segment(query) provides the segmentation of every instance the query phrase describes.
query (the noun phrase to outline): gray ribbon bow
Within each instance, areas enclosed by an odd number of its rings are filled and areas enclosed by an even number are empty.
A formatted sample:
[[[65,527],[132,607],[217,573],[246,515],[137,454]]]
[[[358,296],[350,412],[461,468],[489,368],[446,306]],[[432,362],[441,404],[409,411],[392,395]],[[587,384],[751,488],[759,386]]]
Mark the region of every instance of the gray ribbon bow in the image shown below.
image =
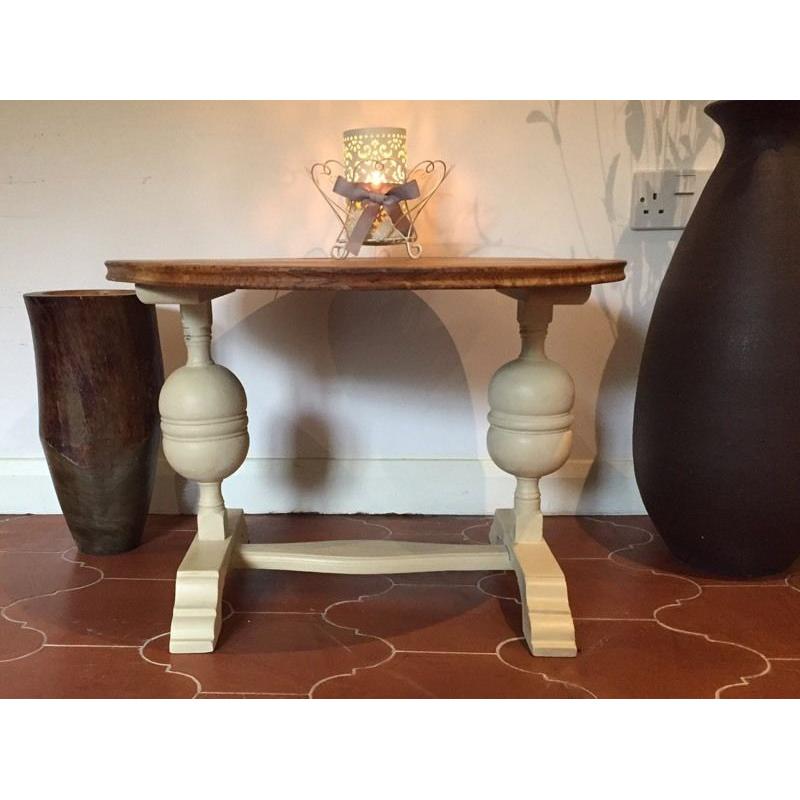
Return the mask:
[[[361,202],[363,210],[349,236],[346,249],[350,254],[357,255],[381,209],[385,209],[396,229],[404,236],[408,235],[411,223],[401,208],[400,202],[420,197],[419,188],[415,180],[406,183],[394,185],[385,193],[370,191],[363,184],[350,182],[338,175],[332,191],[350,200]]]

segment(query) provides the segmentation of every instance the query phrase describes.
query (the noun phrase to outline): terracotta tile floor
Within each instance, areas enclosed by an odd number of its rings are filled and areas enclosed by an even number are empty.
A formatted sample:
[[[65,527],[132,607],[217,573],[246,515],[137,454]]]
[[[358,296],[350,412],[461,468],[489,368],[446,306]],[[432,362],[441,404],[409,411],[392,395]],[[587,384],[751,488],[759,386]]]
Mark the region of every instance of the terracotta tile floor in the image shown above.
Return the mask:
[[[384,576],[347,576],[238,570],[230,575],[225,591],[225,624],[215,655],[169,655],[168,639],[175,571],[192,536],[192,517],[151,516],[143,544],[134,552],[109,558],[78,555],[61,516],[23,516],[0,519],[0,697],[407,697],[512,698],[623,697],[800,697],[800,563],[788,573],[762,580],[735,583],[703,575],[673,560],[645,517],[547,517],[546,536],[567,574],[579,645],[578,658],[534,659],[522,642],[518,591],[512,572],[444,573]],[[476,517],[326,517],[311,515],[249,516],[251,542],[331,538],[414,538],[445,542],[487,542],[489,519]]]

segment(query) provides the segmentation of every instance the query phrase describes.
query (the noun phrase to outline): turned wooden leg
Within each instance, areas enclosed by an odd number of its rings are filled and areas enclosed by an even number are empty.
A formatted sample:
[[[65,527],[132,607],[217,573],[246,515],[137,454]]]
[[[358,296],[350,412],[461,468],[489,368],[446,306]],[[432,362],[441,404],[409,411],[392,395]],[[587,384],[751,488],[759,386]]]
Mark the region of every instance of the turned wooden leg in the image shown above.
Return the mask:
[[[176,596],[170,636],[170,653],[211,652],[214,648],[221,624],[221,597],[226,573],[238,541],[243,537],[242,512],[225,509],[220,483],[242,465],[249,446],[245,393],[238,379],[227,369],[213,362],[210,350],[212,317],[210,299],[194,303],[183,302],[180,307],[187,350],[187,364],[174,371],[164,383],[159,400],[164,456],[179,475],[197,482],[199,490],[196,536],[180,566],[176,578]]]
[[[507,292],[518,299],[518,316],[522,346],[520,356],[497,371],[490,383],[488,449],[494,463],[517,478],[513,509],[500,509],[496,513],[490,534],[492,543],[506,545],[518,579],[523,612],[523,628],[526,641],[533,655],[556,656],[574,656],[576,652],[574,629],[564,576],[544,539],[539,487],[540,478],[560,468],[568,458],[572,437],[571,431],[574,385],[566,370],[546,356],[544,346],[555,303],[584,303],[589,295],[590,287],[577,287],[569,290],[515,290]]]

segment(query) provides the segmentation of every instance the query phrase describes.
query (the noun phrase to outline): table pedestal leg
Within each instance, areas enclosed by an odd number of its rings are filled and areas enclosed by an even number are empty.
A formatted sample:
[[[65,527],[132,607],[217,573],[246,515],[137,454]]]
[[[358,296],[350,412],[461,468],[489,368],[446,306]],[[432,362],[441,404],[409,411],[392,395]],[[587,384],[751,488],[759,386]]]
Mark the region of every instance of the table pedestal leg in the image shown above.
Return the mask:
[[[245,392],[233,373],[211,360],[211,299],[226,290],[136,288],[143,303],[180,303],[188,356],[186,365],[173,372],[164,384],[159,401],[165,456],[177,473],[199,484],[198,531],[177,573],[175,605],[171,629],[170,653],[212,652],[221,626],[221,597],[228,566],[357,574],[476,569],[514,569],[520,584],[525,639],[534,655],[569,656],[577,653],[564,576],[543,537],[538,479],[560,468],[570,451],[574,387],[568,373],[544,354],[544,343],[554,304],[581,304],[589,298],[590,287],[503,291],[517,299],[522,347],[520,356],[497,371],[490,384],[488,449],[497,466],[518,478],[513,509],[498,509],[490,532],[493,545],[460,547],[418,543],[384,542],[339,542],[246,545],[242,511],[225,508],[220,484],[243,463],[249,446]]]
[[[212,315],[210,299],[190,303],[179,299],[187,353],[186,365],[174,371],[164,383],[159,399],[164,455],[177,474],[197,482],[199,488],[197,534],[177,572],[175,603],[170,635],[170,653],[212,652],[221,624],[221,596],[227,569],[239,540],[243,535],[242,512],[225,509],[220,483],[242,465],[249,446],[245,393],[238,379],[227,369],[213,362],[210,351]]]
[[[577,287],[569,290],[514,290],[507,293],[517,298],[522,349],[518,358],[500,368],[493,377],[489,388],[490,424],[487,440],[489,452],[494,462],[517,479],[513,509],[501,509],[496,512],[490,535],[492,543],[506,545],[519,583],[525,639],[533,655],[573,657],[576,653],[574,627],[568,601],[565,577],[543,537],[539,479],[561,467],[568,458],[572,437],[571,431],[574,385],[567,371],[545,355],[544,344],[554,305],[584,303],[589,295],[590,287]]]

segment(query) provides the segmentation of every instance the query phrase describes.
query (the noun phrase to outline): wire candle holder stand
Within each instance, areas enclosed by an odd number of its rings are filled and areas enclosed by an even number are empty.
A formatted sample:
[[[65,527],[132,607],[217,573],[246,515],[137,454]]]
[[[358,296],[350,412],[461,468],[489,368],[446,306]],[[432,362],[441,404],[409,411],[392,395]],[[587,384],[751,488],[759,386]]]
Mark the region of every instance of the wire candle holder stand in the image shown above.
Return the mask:
[[[333,159],[313,164],[310,171],[312,181],[339,221],[341,226],[330,253],[333,258],[341,259],[358,254],[362,246],[404,245],[410,259],[419,258],[423,247],[418,241],[416,219],[450,172],[443,160],[424,160],[407,170],[406,163],[406,129],[381,127],[348,130],[344,132],[344,162]]]

